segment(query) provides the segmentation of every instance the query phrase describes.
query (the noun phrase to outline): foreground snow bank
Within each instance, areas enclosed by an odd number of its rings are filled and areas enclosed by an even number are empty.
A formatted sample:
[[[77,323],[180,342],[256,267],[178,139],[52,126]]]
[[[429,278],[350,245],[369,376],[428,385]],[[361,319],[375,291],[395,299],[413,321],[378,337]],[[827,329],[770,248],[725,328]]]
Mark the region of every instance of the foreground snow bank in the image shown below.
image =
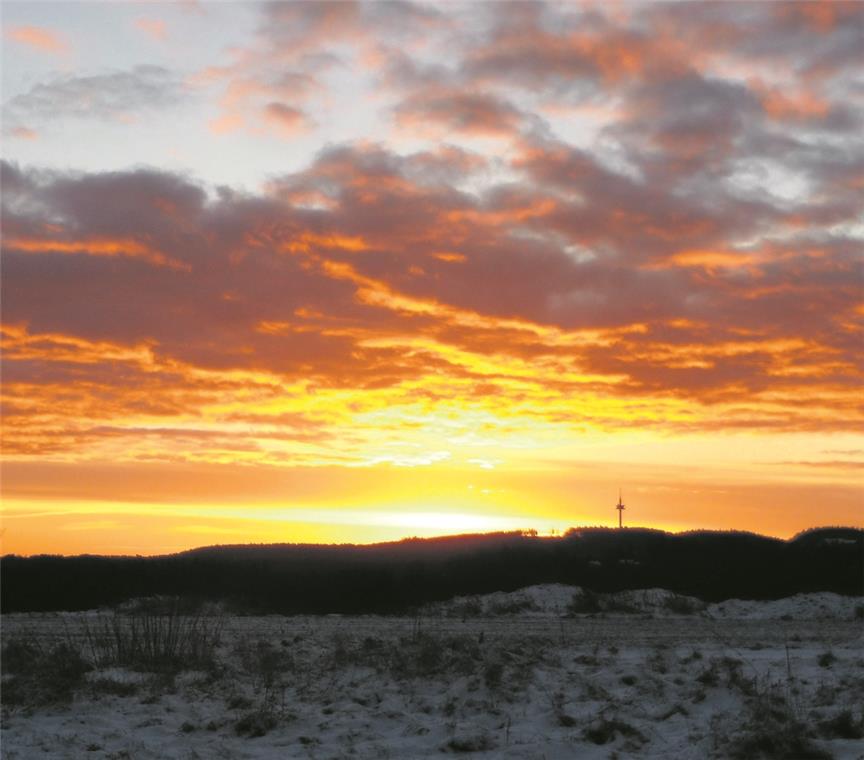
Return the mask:
[[[772,602],[731,601],[684,612],[694,601],[657,589],[594,596],[573,587],[555,585],[451,601],[412,617],[231,617],[220,621],[220,639],[208,664],[153,672],[107,663],[86,670],[86,632],[94,630],[94,616],[8,615],[3,622],[4,657],[2,746],[4,760],[58,759],[159,760],[305,758],[437,758],[457,754],[488,758],[669,759],[805,757],[858,760],[864,732],[864,667],[860,622],[851,619],[856,601],[821,593]],[[600,613],[573,612],[574,607],[600,607]]]

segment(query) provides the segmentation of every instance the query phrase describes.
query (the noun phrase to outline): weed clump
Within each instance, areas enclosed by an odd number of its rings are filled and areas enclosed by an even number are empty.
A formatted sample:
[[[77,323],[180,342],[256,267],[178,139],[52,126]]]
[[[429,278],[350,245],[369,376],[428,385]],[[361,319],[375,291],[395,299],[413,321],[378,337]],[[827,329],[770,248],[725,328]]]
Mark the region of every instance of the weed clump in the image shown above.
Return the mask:
[[[646,743],[647,739],[639,730],[621,720],[601,718],[597,721],[583,730],[583,736],[586,740],[598,745],[603,745],[614,741],[618,736],[622,736],[638,744]]]
[[[384,659],[376,658],[379,667],[383,667],[395,677],[408,678],[453,675],[469,675],[475,672],[483,658],[483,652],[476,638],[465,635],[439,636],[423,632],[414,636],[402,638],[399,648],[384,654]]]
[[[244,736],[248,738],[257,738],[263,736],[276,727],[277,723],[276,717],[272,709],[266,706],[262,706],[245,714],[236,721],[235,726],[235,732],[240,736]]]
[[[778,691],[769,691],[749,700],[747,704],[747,715],[741,731],[730,743],[728,749],[730,757],[736,760],[756,760],[761,758],[773,760],[831,760],[832,755],[814,744],[809,729],[797,716],[786,698]]]
[[[88,685],[90,690],[94,696],[105,695],[124,697],[132,696],[138,692],[139,684],[134,682],[119,681],[109,678],[98,678],[89,681]]]
[[[270,641],[260,639],[251,644],[241,641],[235,648],[235,652],[239,657],[242,667],[251,677],[252,686],[255,691],[267,691],[273,688],[281,678],[283,674],[294,670],[294,660],[290,653],[284,649],[275,647]]]
[[[61,642],[47,649],[35,642],[13,638],[3,647],[2,656],[4,675],[8,674],[3,683],[3,701],[9,705],[34,706],[69,701],[77,688],[82,685],[86,674],[91,668],[78,649],[66,642]]]
[[[444,750],[459,753],[466,753],[488,751],[495,749],[496,745],[493,739],[487,733],[479,733],[475,734],[467,734],[452,737],[444,746]]]
[[[840,738],[838,739],[857,740],[864,739],[864,718],[860,717],[856,719],[850,710],[846,709],[832,718],[822,721],[819,725],[819,732],[822,737],[828,739]]]

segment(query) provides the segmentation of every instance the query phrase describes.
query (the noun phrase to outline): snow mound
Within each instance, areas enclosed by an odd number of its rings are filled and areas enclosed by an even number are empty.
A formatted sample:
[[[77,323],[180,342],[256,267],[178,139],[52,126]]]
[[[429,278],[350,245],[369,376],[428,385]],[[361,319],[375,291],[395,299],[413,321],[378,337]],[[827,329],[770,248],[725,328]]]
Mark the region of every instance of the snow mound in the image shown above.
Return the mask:
[[[560,616],[567,613],[575,594],[581,593],[581,588],[560,584],[543,584],[527,587],[513,592],[496,592],[484,595],[460,596],[445,602],[429,605],[425,610],[430,614],[437,614],[449,617],[518,615]]]
[[[654,616],[664,617],[684,614],[688,615],[703,611],[707,605],[698,598],[683,595],[661,588],[650,588],[647,589],[628,590],[606,594],[598,594],[601,610],[650,614]]]
[[[576,586],[560,584],[540,584],[509,592],[496,592],[484,595],[463,596],[425,608],[427,613],[449,617],[500,616],[559,617],[582,613],[635,613],[650,614],[656,617],[681,614],[691,614],[704,610],[705,603],[697,599],[680,595],[664,589],[651,589],[631,590],[614,593],[595,593]]]
[[[732,599],[710,605],[706,611],[710,617],[721,618],[763,620],[851,620],[862,614],[857,611],[864,608],[864,600],[860,597],[848,597],[829,592],[801,594],[777,600],[748,600]]]
[[[680,594],[661,588],[639,589],[608,593],[593,592],[580,587],[561,584],[541,584],[509,592],[496,592],[484,595],[462,596],[424,608],[425,613],[435,616],[468,618],[478,616],[558,617],[594,613],[643,615],[655,618],[675,617],[685,615],[703,615],[710,618],[766,620],[854,620],[864,608],[864,598],[846,597],[828,592],[802,594],[778,600],[728,600],[710,605],[697,598]]]

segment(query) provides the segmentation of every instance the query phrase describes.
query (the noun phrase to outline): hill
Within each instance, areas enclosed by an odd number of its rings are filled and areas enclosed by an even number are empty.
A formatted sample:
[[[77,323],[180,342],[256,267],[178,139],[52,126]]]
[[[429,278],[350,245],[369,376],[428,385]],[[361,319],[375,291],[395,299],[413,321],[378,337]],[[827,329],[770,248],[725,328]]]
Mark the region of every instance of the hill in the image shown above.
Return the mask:
[[[709,601],[728,599],[775,599],[799,593],[826,591],[849,595],[864,594],[864,530],[849,528],[812,529],[787,541],[749,533],[700,531],[676,534],[646,529],[578,528],[556,538],[519,533],[503,533],[406,540],[374,545],[310,545],[294,544],[213,546],[160,557],[39,556],[2,558],[2,612],[79,610],[117,604],[132,598],[165,595],[198,600],[223,600],[244,612],[327,613],[397,612],[460,595],[509,591],[537,584],[564,583],[605,592],[644,588],[661,588]]]

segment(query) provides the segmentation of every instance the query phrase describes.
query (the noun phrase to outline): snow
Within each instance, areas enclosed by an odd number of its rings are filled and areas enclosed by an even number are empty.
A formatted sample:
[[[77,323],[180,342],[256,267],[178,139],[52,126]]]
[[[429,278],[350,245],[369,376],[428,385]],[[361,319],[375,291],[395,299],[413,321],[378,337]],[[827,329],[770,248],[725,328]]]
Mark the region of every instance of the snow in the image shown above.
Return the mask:
[[[88,672],[70,700],[44,704],[3,703],[2,756],[7,759],[107,757],[112,760],[291,758],[429,758],[460,754],[486,758],[728,758],[767,713],[758,712],[769,702],[787,716],[775,731],[787,737],[803,726],[810,742],[839,759],[862,757],[862,741],[843,737],[830,723],[852,708],[851,722],[859,721],[864,692],[862,624],[855,615],[863,600],[822,593],[764,602],[733,600],[707,606],[658,588],[597,596],[598,612],[573,614],[573,602],[586,596],[580,588],[546,585],[435,604],[412,616],[228,617],[213,666],[164,676],[115,666]],[[77,615],[5,615],[1,624],[4,643],[24,634],[47,644],[75,637]]]
[[[756,601],[732,599],[710,606],[707,611],[712,616],[733,619],[766,620],[780,620],[787,618],[794,620],[854,620],[858,608],[864,609],[864,599],[857,597],[848,597],[826,592],[802,594],[783,599],[768,601]]]
[[[672,617],[697,613],[715,619],[782,620],[854,620],[858,608],[864,609],[864,599],[826,592],[802,594],[778,600],[760,601],[732,599],[709,605],[699,599],[658,588],[594,594],[599,603],[598,612],[631,614],[641,613],[657,617]],[[553,616],[567,615],[574,601],[584,597],[586,592],[579,587],[560,584],[544,584],[532,586],[512,592],[498,592],[480,596],[462,596],[443,603],[430,605],[425,609],[427,613],[458,617],[465,614],[520,617]]]

